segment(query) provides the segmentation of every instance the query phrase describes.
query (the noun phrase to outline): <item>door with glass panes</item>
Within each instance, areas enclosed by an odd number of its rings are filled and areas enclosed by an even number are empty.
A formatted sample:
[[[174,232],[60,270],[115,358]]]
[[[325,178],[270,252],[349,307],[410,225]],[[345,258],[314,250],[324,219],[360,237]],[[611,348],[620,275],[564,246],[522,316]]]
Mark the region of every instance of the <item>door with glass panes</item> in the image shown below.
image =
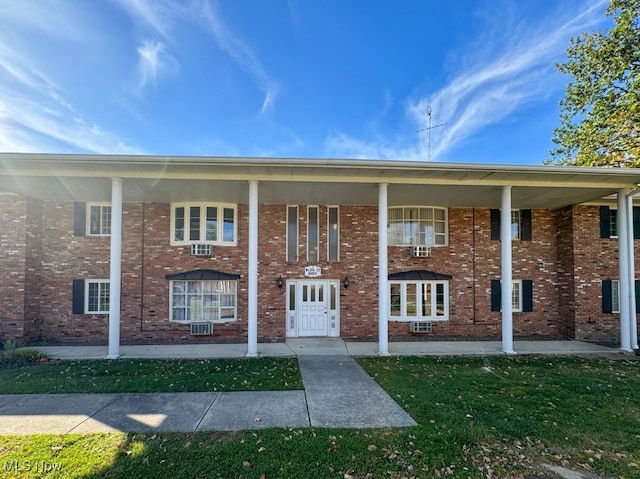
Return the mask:
[[[339,336],[338,311],[338,281],[316,280],[287,281],[287,336],[291,337],[330,336]]]

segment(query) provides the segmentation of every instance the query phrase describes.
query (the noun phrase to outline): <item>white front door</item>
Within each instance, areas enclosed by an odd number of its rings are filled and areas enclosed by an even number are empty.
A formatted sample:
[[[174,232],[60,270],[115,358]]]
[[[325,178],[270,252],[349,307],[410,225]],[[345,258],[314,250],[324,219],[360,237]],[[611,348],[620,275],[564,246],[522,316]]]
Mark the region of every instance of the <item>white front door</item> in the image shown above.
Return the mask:
[[[287,304],[286,333],[287,337],[321,336],[330,337],[340,337],[340,320],[339,316],[340,306],[339,288],[340,284],[338,280],[322,280],[316,279],[306,280],[287,280],[286,286],[287,290],[286,299]]]
[[[326,281],[299,281],[299,288],[298,336],[327,336],[328,332],[327,309],[327,302]]]

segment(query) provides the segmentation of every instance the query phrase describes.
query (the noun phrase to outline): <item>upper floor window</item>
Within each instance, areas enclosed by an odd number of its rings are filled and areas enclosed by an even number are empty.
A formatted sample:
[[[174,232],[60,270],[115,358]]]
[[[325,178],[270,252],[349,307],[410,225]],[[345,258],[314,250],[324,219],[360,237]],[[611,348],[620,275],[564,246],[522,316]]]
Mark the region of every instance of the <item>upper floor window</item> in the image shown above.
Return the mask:
[[[93,204],[89,203],[87,210],[87,234],[96,236],[105,235],[111,235],[111,204]]]
[[[330,262],[335,262],[339,261],[339,240],[340,236],[339,213],[339,206],[329,206],[327,214],[328,214],[327,249],[327,260]]]
[[[528,241],[532,240],[532,210],[528,209],[516,209],[511,210],[510,219],[511,240],[519,240]],[[490,217],[491,239],[494,240],[500,240],[501,220],[501,213],[499,209],[490,209]]]
[[[286,250],[286,262],[298,262],[298,206],[287,206],[287,227]]]
[[[618,226],[622,220],[622,218],[618,218],[617,209],[606,206],[600,206],[600,238],[618,238]],[[640,239],[640,206],[633,206],[632,211],[630,228],[633,230],[633,239]]]
[[[442,246],[447,245],[448,241],[447,211],[445,208],[429,207],[393,207],[388,209],[388,245],[395,246],[428,245]]]
[[[236,205],[211,203],[173,203],[171,210],[171,245],[200,243],[226,245],[235,245],[237,236],[237,216]]]

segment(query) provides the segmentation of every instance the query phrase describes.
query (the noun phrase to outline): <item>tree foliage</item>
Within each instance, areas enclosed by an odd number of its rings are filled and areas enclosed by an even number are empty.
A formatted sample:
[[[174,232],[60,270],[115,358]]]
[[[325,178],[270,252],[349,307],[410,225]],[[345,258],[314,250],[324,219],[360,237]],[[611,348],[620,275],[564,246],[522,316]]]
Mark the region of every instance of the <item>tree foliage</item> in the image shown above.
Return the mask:
[[[640,167],[640,0],[611,0],[606,14],[614,19],[612,29],[583,34],[571,40],[567,52],[568,62],[556,66],[560,71],[573,77],[566,89],[566,97],[561,103],[561,126],[554,130],[553,142],[558,146],[551,153],[552,157],[549,163],[584,166],[617,166]]]

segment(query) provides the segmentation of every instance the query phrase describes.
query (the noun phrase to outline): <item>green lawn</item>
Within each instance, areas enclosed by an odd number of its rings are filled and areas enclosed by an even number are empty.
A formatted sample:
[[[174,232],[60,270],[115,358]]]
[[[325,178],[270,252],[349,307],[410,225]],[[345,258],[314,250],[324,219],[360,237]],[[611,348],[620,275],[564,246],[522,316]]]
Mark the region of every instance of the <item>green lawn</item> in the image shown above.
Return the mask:
[[[0,370],[0,394],[37,393],[67,393],[84,392],[88,393],[161,392],[278,390],[303,389],[297,361],[293,358],[257,358],[236,360],[214,359],[192,360],[127,360],[107,361],[103,360],[53,361],[15,368]]]
[[[0,477],[94,477],[240,478],[400,478],[404,477],[509,478],[552,478],[552,474],[541,469],[542,462],[590,470],[613,477],[640,478],[640,362],[633,358],[615,360],[544,357],[502,357],[490,358],[363,358],[358,361],[417,421],[419,426],[403,429],[350,430],[340,429],[274,429],[236,433],[71,435],[61,436],[0,436]],[[177,361],[173,373],[169,365],[163,368],[167,381],[182,374]],[[35,460],[49,468],[46,476],[34,469]],[[231,361],[239,364],[261,360]],[[281,374],[273,370],[274,381]],[[118,362],[99,362],[110,366]],[[282,374],[290,373],[288,365]]]

